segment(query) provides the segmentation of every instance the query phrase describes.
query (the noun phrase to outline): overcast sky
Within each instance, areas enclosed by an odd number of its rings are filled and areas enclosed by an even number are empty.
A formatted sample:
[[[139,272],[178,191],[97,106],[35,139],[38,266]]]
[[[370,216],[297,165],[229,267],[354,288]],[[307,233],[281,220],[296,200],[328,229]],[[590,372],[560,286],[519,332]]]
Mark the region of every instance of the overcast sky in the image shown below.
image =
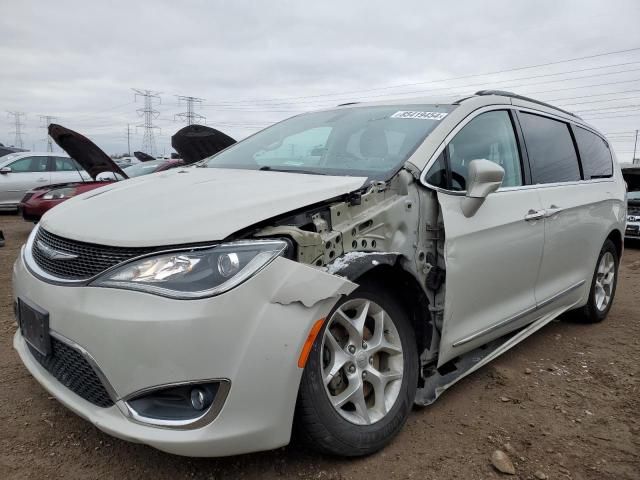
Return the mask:
[[[156,139],[159,152],[170,152],[170,136],[183,125],[173,115],[185,110],[175,95],[189,95],[206,99],[196,111],[207,117],[206,123],[239,139],[269,124],[300,112],[349,101],[422,95],[467,94],[483,88],[500,88],[530,95],[580,113],[609,136],[620,159],[630,161],[633,148],[633,133],[640,125],[640,0],[576,1],[398,1],[209,1],[45,2],[0,0],[0,143],[14,144],[12,120],[4,111],[25,111],[24,147],[43,151],[45,134],[39,115],[57,115],[57,122],[86,134],[109,153],[126,152],[126,126],[139,124],[140,98],[135,103],[132,88],[160,91]],[[141,148],[143,130],[132,130],[132,150]],[[522,68],[553,62],[562,62],[542,67]]]

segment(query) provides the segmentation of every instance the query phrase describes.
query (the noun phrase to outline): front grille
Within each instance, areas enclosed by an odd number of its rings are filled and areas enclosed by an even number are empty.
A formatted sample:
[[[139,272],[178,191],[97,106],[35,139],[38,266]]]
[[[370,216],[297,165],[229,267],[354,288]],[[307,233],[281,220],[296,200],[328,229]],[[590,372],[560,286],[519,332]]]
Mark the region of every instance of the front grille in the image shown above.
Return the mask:
[[[154,248],[132,248],[97,245],[63,238],[46,231],[40,227],[33,242],[32,254],[35,261],[40,268],[49,274],[65,280],[85,280],[91,278],[107,269],[131,258],[153,252]],[[77,258],[69,259],[51,259],[39,246],[39,242],[56,251],[77,256]]]
[[[50,356],[44,356],[27,343],[30,351],[34,358],[51,374],[61,383],[79,396],[97,406],[105,408],[114,405],[107,391],[91,366],[79,351],[51,336],[52,348]]]

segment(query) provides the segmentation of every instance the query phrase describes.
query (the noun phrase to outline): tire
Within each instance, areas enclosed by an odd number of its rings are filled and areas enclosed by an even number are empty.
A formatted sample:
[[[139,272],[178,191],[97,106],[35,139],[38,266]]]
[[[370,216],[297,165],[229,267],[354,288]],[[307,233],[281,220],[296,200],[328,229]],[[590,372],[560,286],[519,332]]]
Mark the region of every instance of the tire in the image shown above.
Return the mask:
[[[315,450],[334,455],[350,457],[367,455],[379,450],[391,441],[403,426],[413,406],[418,378],[419,361],[415,336],[407,313],[387,291],[379,286],[366,282],[349,296],[341,299],[328,316],[324,326],[314,343],[304,370],[299,391],[294,424],[296,438]],[[354,345],[359,338],[355,333],[368,303],[368,311],[364,325],[364,340],[362,345]],[[337,405],[357,385],[362,386],[341,407]],[[381,370],[389,381],[385,386],[379,375]],[[343,327],[351,323],[351,330]],[[326,386],[324,381],[333,378]],[[382,349],[376,350],[382,344]]]
[[[582,323],[597,323],[603,321],[607,316],[613,303],[617,286],[619,261],[617,249],[611,240],[606,240],[599,254],[591,284],[588,300],[585,306],[572,312],[572,319]],[[606,266],[608,259],[612,264],[610,272],[612,275],[608,289],[603,290],[608,294],[608,298],[604,304],[602,302],[602,289],[598,286],[603,285],[603,274],[604,270],[608,270]]]

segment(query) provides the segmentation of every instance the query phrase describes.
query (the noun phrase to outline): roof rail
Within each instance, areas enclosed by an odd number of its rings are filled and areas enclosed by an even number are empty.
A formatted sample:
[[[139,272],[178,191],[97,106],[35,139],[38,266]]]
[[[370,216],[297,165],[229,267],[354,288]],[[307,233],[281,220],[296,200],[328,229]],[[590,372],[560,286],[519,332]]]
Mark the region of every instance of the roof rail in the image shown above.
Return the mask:
[[[495,95],[504,96],[518,99],[527,101],[550,108],[554,109],[563,113],[582,120],[578,115],[555,106],[532,98],[516,94],[512,92],[499,90],[480,90],[474,94],[478,96]]]

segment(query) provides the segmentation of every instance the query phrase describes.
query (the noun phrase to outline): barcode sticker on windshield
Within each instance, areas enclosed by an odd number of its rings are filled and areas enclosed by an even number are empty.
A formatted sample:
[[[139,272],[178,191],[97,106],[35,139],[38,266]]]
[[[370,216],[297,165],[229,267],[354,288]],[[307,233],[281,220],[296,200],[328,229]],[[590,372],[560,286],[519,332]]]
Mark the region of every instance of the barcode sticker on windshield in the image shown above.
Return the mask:
[[[395,113],[389,118],[415,119],[428,120],[441,120],[448,115],[446,112],[437,112],[415,111],[399,111]]]

